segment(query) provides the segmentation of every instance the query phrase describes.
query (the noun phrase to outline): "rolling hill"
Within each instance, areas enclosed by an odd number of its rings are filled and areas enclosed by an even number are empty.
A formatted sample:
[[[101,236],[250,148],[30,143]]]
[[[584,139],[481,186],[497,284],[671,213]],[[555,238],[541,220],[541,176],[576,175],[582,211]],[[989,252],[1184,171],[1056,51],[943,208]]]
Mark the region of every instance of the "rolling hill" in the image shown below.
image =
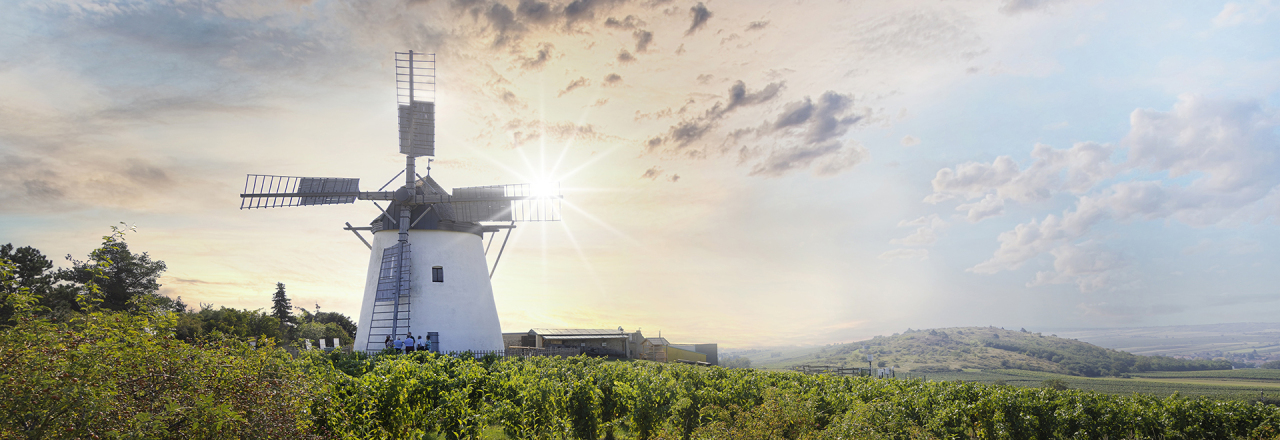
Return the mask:
[[[1133,372],[1231,369],[1230,361],[1184,360],[1160,356],[1139,356],[1125,352],[1103,348],[1084,342],[1031,332],[988,327],[958,327],[926,330],[912,330],[890,336],[879,336],[865,341],[796,350],[781,350],[742,353],[752,359],[753,367],[770,369],[783,369],[801,365],[867,366],[866,354],[874,355],[874,366],[892,366],[904,371],[928,373],[959,371],[967,369],[1016,369],[1093,377],[1100,376],[1117,376]]]

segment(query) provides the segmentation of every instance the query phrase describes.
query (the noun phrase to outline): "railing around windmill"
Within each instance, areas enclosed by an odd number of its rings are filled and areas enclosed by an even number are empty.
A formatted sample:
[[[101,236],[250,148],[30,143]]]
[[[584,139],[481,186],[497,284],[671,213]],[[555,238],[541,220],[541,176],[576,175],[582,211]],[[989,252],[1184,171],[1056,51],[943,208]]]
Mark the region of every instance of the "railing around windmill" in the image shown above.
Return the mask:
[[[570,357],[584,354],[583,350],[577,347],[567,348],[544,348],[522,347],[508,347],[507,349],[501,350],[480,350],[433,352],[439,355],[455,357],[472,357],[478,359],[488,356],[503,357],[530,357],[543,356]],[[393,355],[399,353],[389,352],[386,350],[368,350],[365,354],[374,355],[386,354]],[[584,353],[591,357],[592,353]]]

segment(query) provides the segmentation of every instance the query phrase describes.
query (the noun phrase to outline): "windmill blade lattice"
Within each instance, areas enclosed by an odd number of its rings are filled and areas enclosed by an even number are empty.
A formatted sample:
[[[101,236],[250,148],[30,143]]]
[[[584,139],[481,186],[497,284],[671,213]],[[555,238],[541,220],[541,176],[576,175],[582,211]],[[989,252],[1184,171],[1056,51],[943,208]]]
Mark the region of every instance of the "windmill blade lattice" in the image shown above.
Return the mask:
[[[359,178],[327,178],[261,175],[251,174],[247,176],[240,209],[268,208],[300,206],[343,204],[354,203],[358,196]]]
[[[434,119],[435,107],[435,54],[407,53],[396,52],[395,56],[396,70],[400,152],[411,157],[434,156],[435,150],[434,138],[435,130]]]
[[[535,191],[535,186],[528,184],[510,184],[457,188],[453,189],[452,198],[467,200],[450,203],[455,219],[468,222],[555,221],[561,220],[560,216],[561,200],[558,185],[554,188],[540,188]]]

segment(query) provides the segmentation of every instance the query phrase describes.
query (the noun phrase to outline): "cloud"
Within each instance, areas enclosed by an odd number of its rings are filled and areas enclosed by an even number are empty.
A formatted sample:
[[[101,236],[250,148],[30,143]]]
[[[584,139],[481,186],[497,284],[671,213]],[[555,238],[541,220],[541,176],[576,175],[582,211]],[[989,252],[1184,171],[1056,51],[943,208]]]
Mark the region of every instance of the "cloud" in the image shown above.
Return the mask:
[[[540,43],[537,48],[533,56],[520,58],[521,68],[528,70],[533,70],[538,69],[545,65],[547,61],[551,58],[554,47],[551,43]]]
[[[550,22],[556,18],[555,13],[550,3],[531,0],[521,0],[518,5],[515,12],[519,17],[528,21],[541,24]]]
[[[1133,274],[1126,263],[1119,255],[1102,249],[1093,241],[1080,244],[1070,244],[1056,247],[1050,253],[1054,256],[1053,271],[1041,271],[1036,273],[1035,279],[1027,284],[1028,287],[1056,284],[1075,284],[1080,292],[1087,293],[1102,290],[1134,289],[1138,286]]]
[[[636,59],[629,51],[625,50],[621,50],[616,58],[619,63],[623,64],[627,64],[636,61]]]
[[[663,145],[672,145],[674,151],[679,151],[700,140],[708,133],[718,126],[720,120],[739,108],[763,103],[773,100],[783,87],[783,83],[770,83],[760,90],[754,92],[750,92],[743,81],[737,81],[729,90],[727,102],[716,102],[713,106],[697,117],[682,121],[671,127],[665,135],[652,138],[648,143],[648,150],[652,151]]]
[[[1035,161],[1024,171],[1008,156],[997,157],[991,164],[971,162],[939,170],[932,182],[934,193],[926,198],[925,202],[934,203],[955,199],[973,199],[992,193],[1003,199],[1010,199],[1024,203],[1045,200],[1054,192],[1064,191],[1082,193],[1091,189],[1100,182],[1115,175],[1121,169],[1110,162],[1114,147],[1088,142],[1083,142],[1063,151],[1043,144],[1035,144],[1031,154]]]
[[[563,11],[566,21],[566,23],[570,25],[579,20],[589,20],[594,18],[594,11],[603,4],[614,3],[609,0],[574,0],[564,7]]]
[[[147,185],[157,185],[170,183],[171,179],[166,171],[143,159],[132,159],[127,161],[128,164],[123,174],[138,184]]]
[[[1004,204],[1004,199],[999,197],[994,194],[986,194],[985,197],[977,202],[959,205],[955,210],[967,212],[966,217],[969,222],[976,223],[985,219],[998,216],[1003,214]]]
[[[579,124],[571,122],[551,122],[539,119],[524,119],[516,118],[507,121],[495,129],[495,133],[486,133],[481,136],[488,137],[500,133],[510,140],[510,147],[519,147],[535,140],[543,138],[561,140],[577,139],[582,140],[595,140],[608,139],[609,136],[599,133],[593,124]]]
[[[749,175],[755,176],[778,177],[793,171],[813,168],[814,174],[820,176],[837,174],[854,166],[866,160],[869,156],[867,150],[860,145],[842,145],[838,143],[826,143],[828,144],[799,146],[788,148],[774,149],[766,158],[755,165]]]
[[[1206,173],[1208,178],[1195,180],[1191,187],[1200,190],[1228,193],[1244,192],[1252,196],[1260,196],[1259,192],[1269,190],[1277,182],[1274,169],[1277,141],[1275,128],[1280,125],[1280,117],[1274,109],[1264,108],[1260,102],[1215,100],[1185,94],[1175,105],[1172,111],[1166,112],[1144,109],[1135,110],[1131,116],[1131,130],[1125,141],[1129,149],[1129,166],[1169,172],[1172,178],[1197,173]]]
[[[826,142],[842,135],[852,126],[862,119],[864,115],[852,114],[847,113],[853,103],[852,97],[829,91],[823,94],[815,104],[807,96],[801,101],[790,103],[786,106],[784,113],[778,116],[771,128],[776,131],[787,130],[798,130],[804,133],[809,142]]]
[[[905,259],[913,259],[921,261],[927,260],[929,255],[929,250],[925,249],[894,249],[881,254],[876,258],[883,260],[891,261]]]
[[[899,223],[898,227],[904,227],[917,226],[917,229],[911,234],[901,239],[895,239],[890,241],[891,244],[895,244],[909,246],[928,246],[937,242],[937,231],[946,227],[948,223],[935,214],[927,216],[921,217],[911,221],[904,221]]]
[[[913,136],[909,135],[905,135],[900,141],[900,146],[907,147],[917,145],[921,142],[919,139]]]
[[[690,15],[692,19],[692,22],[685,34],[686,36],[692,34],[699,29],[703,27],[706,23],[713,15],[701,1],[690,9]]]
[[[664,172],[660,167],[655,166],[646,170],[639,178],[654,180],[661,176]]]
[[[856,25],[856,31],[849,35],[849,47],[859,52],[862,59],[875,59],[896,62],[911,60],[926,64],[963,62],[974,59],[986,51],[982,37],[974,31],[976,27],[971,18],[953,10],[930,10],[913,8],[895,13],[869,17]]]
[[[1074,209],[1021,224],[997,236],[999,246],[991,258],[970,268],[971,272],[988,274],[1017,269],[1029,261],[1047,253],[1054,257],[1054,271],[1038,273],[1031,285],[1075,283],[1084,291],[1121,288],[1135,283],[1116,270],[1101,270],[1102,266],[1119,266],[1120,258],[1104,250],[1089,235],[1097,224],[1107,221],[1142,221],[1175,220],[1194,227],[1212,226],[1228,221],[1263,221],[1278,214],[1273,204],[1280,191],[1280,177],[1275,171],[1280,141],[1277,136],[1280,120],[1276,110],[1255,101],[1214,100],[1186,94],[1168,111],[1137,109],[1130,116],[1131,129],[1118,148],[1083,142],[1065,151],[1038,144],[1032,149],[1033,165],[1022,171],[1005,155],[990,164],[969,163],[939,171],[933,182],[935,193],[925,200],[936,203],[944,200],[980,198],[978,202],[960,205],[957,209],[969,212],[970,222],[996,215],[1005,201],[1034,202],[1065,194],[1075,197]],[[1110,159],[1117,150],[1129,159],[1120,164]]]
[[[494,2],[484,14],[486,19],[492,28],[497,32],[493,44],[494,47],[500,47],[506,45],[511,42],[512,38],[511,34],[524,29],[515,19],[515,14],[510,8],[503,4]]]
[[[653,33],[645,30],[636,30],[632,35],[637,39],[635,49],[637,53],[641,53],[646,52],[653,39]]]
[[[563,96],[568,93],[574,90],[579,88],[588,86],[590,82],[587,78],[583,77],[579,77],[568,84],[565,89],[559,91],[558,96]]]
[[[604,81],[605,85],[609,85],[609,86],[618,84],[622,81],[622,77],[616,73],[610,73],[604,77]]]
[[[746,29],[746,31],[762,30],[768,26],[771,21],[755,21],[750,23]]]
[[[850,129],[870,116],[870,109],[854,109],[852,96],[828,91],[815,100],[808,97],[782,105],[780,112],[758,125],[737,128],[729,131],[720,142],[706,140],[710,134],[719,131],[723,121],[740,109],[773,101],[784,87],[783,82],[771,83],[757,92],[749,91],[743,81],[737,81],[730,87],[727,101],[719,101],[697,116],[684,119],[669,128],[667,132],[650,138],[645,144],[645,150],[671,156],[699,159],[736,152],[739,165],[749,165],[751,176],[778,177],[795,171],[808,170],[819,176],[838,174],[868,160],[869,152],[857,142],[846,142],[841,139]]]
[[[1270,0],[1256,0],[1244,2],[1229,2],[1224,5],[1222,11],[1212,20],[1212,24],[1217,28],[1237,26],[1243,24],[1258,24],[1266,22],[1273,15],[1280,11],[1280,4],[1275,4]]]
[[[640,26],[643,26],[647,23],[632,15],[628,15],[622,21],[612,17],[605,20],[604,27],[630,30],[635,29]]]
[[[1014,14],[1047,9],[1057,4],[1064,3],[1068,0],[1005,0],[1004,4],[1000,7],[1000,11],[1007,14]]]

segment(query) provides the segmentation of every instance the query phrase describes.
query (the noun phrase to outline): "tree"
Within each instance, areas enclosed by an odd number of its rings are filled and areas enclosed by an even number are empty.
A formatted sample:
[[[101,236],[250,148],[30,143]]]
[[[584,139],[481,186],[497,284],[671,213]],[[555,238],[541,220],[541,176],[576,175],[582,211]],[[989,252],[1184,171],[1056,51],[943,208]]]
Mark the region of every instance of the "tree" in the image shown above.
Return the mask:
[[[298,338],[314,341],[318,339],[326,339],[326,346],[334,338],[338,338],[343,346],[349,346],[354,340],[354,335],[347,332],[340,327],[335,323],[327,323],[311,322],[302,324],[298,328]]]
[[[343,314],[336,312],[319,312],[314,315],[314,322],[327,325],[332,323],[348,334],[354,339],[357,329],[357,324],[349,317]]]
[[[38,249],[28,246],[15,249],[11,243],[0,245],[0,259],[10,261],[14,266],[14,270],[7,276],[14,280],[18,286],[27,287],[32,294],[43,294],[53,287],[53,278],[49,272],[53,265]]]
[[[82,287],[92,280],[99,288],[100,307],[110,310],[120,311],[131,310],[137,312],[136,307],[132,303],[136,301],[149,301],[154,304],[158,302],[160,308],[173,307],[173,301],[157,293],[161,285],[157,281],[167,267],[163,261],[151,259],[147,253],[133,254],[123,239],[123,233],[117,229],[117,234],[107,237],[102,246],[91,253],[86,261],[75,260],[69,254],[66,259],[72,263],[72,268],[59,270],[56,278]]]
[[[1041,382],[1042,387],[1062,391],[1060,390],[1064,390],[1069,389],[1068,383],[1064,380],[1059,378],[1054,378],[1050,379],[1046,379]]]
[[[279,320],[282,324],[294,322],[292,314],[292,309],[291,300],[287,297],[284,284],[278,281],[276,291],[273,296],[272,316]]]
[[[178,338],[189,341],[194,341],[203,337],[219,335],[240,339],[265,337],[270,338],[280,339],[282,335],[282,326],[279,320],[273,316],[265,314],[260,310],[242,310],[224,307],[213,309],[210,305],[202,305],[201,310],[195,313],[190,313],[179,316],[176,326],[175,334]]]
[[[744,356],[729,356],[719,361],[721,367],[733,369],[734,368],[751,368],[751,360]]]
[[[0,262],[7,262],[11,264],[10,269],[0,276],[0,301],[6,299],[9,295],[17,293],[18,289],[25,289],[30,294],[40,296],[43,300],[53,289],[53,278],[49,273],[53,263],[37,250],[29,246],[15,249],[11,243],[0,246]],[[13,307],[6,304],[0,308],[0,325],[10,325],[13,314]],[[50,305],[40,304],[47,307]]]

